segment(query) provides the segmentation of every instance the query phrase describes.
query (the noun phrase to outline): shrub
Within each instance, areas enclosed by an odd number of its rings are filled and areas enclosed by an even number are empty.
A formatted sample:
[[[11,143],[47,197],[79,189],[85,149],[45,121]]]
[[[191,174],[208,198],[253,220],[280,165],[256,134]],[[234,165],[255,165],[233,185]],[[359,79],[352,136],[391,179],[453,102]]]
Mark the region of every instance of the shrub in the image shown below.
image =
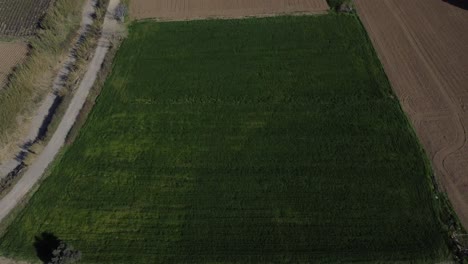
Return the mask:
[[[350,1],[348,0],[327,0],[327,1],[329,5],[332,10],[339,10],[342,4],[347,3]]]

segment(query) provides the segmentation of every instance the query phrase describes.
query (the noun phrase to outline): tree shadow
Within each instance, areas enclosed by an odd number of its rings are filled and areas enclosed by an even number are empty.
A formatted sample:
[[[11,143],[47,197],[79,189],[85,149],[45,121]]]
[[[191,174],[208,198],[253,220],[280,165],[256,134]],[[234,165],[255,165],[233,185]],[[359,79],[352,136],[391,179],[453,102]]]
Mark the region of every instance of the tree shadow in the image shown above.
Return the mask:
[[[468,10],[468,1],[466,0],[442,0],[445,2],[452,5],[460,8],[466,10]]]
[[[43,263],[47,263],[51,261],[53,256],[52,252],[59,246],[60,242],[60,240],[53,234],[48,232],[44,232],[39,236],[35,236],[35,241],[33,245],[35,247],[37,256]]]

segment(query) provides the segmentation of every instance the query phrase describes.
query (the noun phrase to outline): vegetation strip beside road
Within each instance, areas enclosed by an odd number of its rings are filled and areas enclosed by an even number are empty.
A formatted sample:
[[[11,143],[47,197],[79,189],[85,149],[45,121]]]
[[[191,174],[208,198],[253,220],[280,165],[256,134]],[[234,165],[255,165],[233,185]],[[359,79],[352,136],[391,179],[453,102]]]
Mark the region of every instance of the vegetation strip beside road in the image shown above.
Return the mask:
[[[0,161],[10,160],[12,153],[17,153],[19,145],[24,144],[23,140],[28,134],[31,120],[48,93],[50,92],[53,80],[61,65],[59,62],[67,56],[68,52],[73,44],[76,32],[80,25],[83,4],[85,0],[57,0],[49,9],[43,20],[39,23],[41,28],[37,31],[35,36],[28,39],[28,42],[31,47],[28,57],[25,62],[18,66],[6,85],[0,91]]]
[[[85,101],[90,88],[91,88],[109,47],[109,38],[115,30],[116,23],[113,20],[112,11],[118,4],[119,0],[110,0],[107,13],[103,27],[103,37],[99,40],[99,44],[95,52],[94,56],[82,81],[69,105],[69,106],[56,131],[42,152],[8,194],[0,200],[0,221],[2,221],[29,191],[40,178],[45,170],[52,161],[62,146],[68,133],[74,122]]]
[[[52,90],[42,104],[31,123],[29,130],[29,135],[22,140],[23,144],[16,149],[15,156],[10,162],[3,162],[0,166],[0,200],[21,177],[28,165],[31,164],[51,137],[57,126],[64,114],[69,103],[73,97],[75,89],[79,86],[79,81],[85,73],[92,54],[97,46],[101,31],[102,25],[107,8],[108,0],[87,0],[83,8],[81,27],[78,31],[75,45],[70,50],[67,60],[63,63],[62,70],[58,73],[53,85]]]
[[[29,122],[28,133],[22,138],[17,138],[22,142],[18,143],[14,141],[9,143],[17,143],[17,149],[7,149],[11,151],[10,156],[5,156],[0,159],[0,197],[5,194],[5,186],[11,185],[12,177],[17,177],[20,170],[26,167],[29,162],[33,159],[35,154],[40,151],[41,145],[50,128],[49,126],[56,114],[57,110],[62,103],[64,96],[68,92],[67,85],[69,84],[72,71],[79,70],[76,66],[76,61],[82,59],[76,54],[76,50],[81,49],[86,39],[92,38],[89,33],[92,28],[95,21],[91,18],[97,13],[95,8],[97,0],[86,0],[82,10],[82,18],[80,26],[76,33],[77,37],[74,46],[70,49],[65,61],[60,63],[61,68],[56,75],[55,79],[50,85],[49,93],[41,100],[40,105]],[[10,75],[15,76],[14,72]]]

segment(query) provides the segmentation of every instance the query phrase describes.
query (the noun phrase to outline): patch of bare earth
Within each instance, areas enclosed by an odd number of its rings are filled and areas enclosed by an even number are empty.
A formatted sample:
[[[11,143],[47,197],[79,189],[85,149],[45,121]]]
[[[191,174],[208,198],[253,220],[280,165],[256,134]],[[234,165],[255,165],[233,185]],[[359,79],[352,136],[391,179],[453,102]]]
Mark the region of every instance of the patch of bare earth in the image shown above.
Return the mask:
[[[0,42],[0,91],[4,85],[8,76],[12,71],[14,67],[24,60],[27,54],[28,50],[27,45],[21,42]]]
[[[133,18],[137,19],[154,18],[160,20],[187,20],[209,18],[237,18],[251,16],[265,16],[279,14],[304,13],[324,13],[329,9],[326,0],[132,0],[130,3],[130,13]]]
[[[465,228],[468,228],[468,147],[467,140],[468,118],[468,10],[456,6],[441,0],[355,0],[357,10],[372,40],[392,85],[412,123],[433,164],[436,176],[447,193],[456,212]]]
[[[29,264],[31,263],[20,261],[18,261],[2,257],[0,257],[0,264]]]

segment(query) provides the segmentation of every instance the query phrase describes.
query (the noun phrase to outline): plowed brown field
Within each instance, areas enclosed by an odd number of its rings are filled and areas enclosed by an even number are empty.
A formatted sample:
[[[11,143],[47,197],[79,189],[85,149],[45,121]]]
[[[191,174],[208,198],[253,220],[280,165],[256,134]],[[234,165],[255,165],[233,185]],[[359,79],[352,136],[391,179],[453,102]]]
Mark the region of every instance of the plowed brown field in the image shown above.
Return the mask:
[[[467,142],[468,116],[468,11],[439,0],[355,0],[358,12],[372,40],[394,89],[413,124],[420,139],[432,161],[437,178],[447,193],[464,227],[468,229],[468,146]]]
[[[38,22],[42,16],[43,16],[47,9],[51,0],[0,0],[0,35],[9,36],[32,36],[38,27]]]
[[[23,43],[15,42],[0,42],[0,88],[1,89],[5,83],[7,77],[11,72],[14,67],[24,59],[27,53],[27,45]]]
[[[325,0],[132,0],[130,3],[130,12],[132,17],[137,19],[154,18],[161,20],[185,20],[205,18],[216,18],[223,17],[232,18],[250,16],[260,16],[289,13],[323,13],[328,10],[328,6]]]

